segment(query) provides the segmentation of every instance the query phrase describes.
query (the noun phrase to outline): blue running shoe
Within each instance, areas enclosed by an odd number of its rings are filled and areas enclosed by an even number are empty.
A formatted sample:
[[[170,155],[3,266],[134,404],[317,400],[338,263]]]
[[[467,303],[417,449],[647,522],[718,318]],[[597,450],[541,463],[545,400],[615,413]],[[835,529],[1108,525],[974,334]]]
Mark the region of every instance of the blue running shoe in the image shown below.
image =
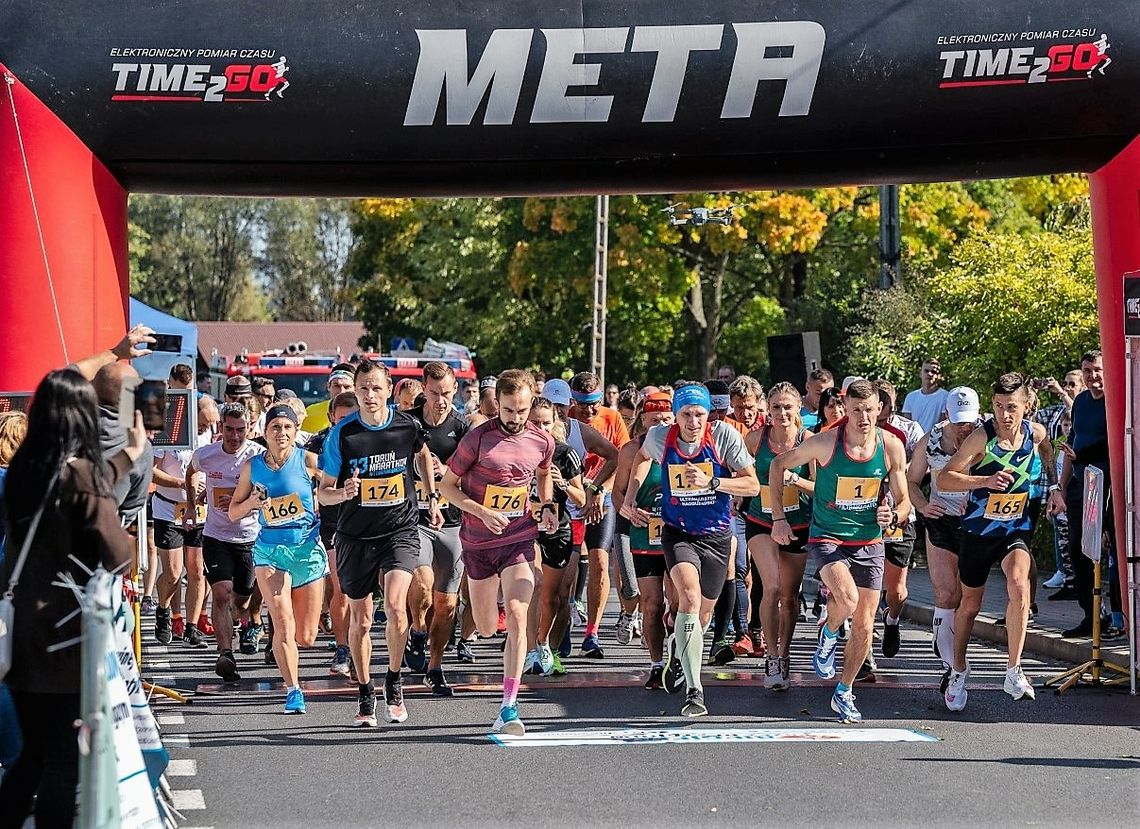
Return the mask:
[[[570,657],[572,650],[572,642],[570,630],[570,626],[568,624],[558,651],[559,656],[564,659]]]
[[[817,649],[813,654],[812,660],[813,668],[817,676],[824,679],[832,679],[835,675],[835,655],[838,638],[825,636],[826,625],[820,627]]]
[[[525,725],[518,715],[518,709],[517,705],[502,706],[498,717],[493,725],[493,732],[515,736],[523,736],[525,733]]]
[[[837,688],[831,700],[831,707],[839,716],[840,723],[857,723],[862,722],[862,716],[855,705],[855,697],[851,690],[841,691]]]
[[[289,690],[287,694],[284,706],[284,714],[306,714],[305,700],[302,692],[299,687],[294,687]]]
[[[604,658],[604,653],[595,635],[589,635],[584,638],[581,647],[581,652],[583,657],[593,659],[600,659]]]

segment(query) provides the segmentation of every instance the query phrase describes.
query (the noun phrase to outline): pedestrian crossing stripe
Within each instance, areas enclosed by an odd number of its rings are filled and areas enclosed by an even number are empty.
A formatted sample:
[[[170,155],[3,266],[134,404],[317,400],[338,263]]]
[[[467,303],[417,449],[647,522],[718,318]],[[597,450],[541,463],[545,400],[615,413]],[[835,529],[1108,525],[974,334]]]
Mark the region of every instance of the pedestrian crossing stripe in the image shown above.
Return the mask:
[[[937,742],[938,738],[918,730],[894,728],[726,728],[722,729],[637,729],[549,731],[530,733],[520,736],[501,734],[488,734],[491,740],[502,747],[551,747],[601,745],[620,745],[781,742]]]

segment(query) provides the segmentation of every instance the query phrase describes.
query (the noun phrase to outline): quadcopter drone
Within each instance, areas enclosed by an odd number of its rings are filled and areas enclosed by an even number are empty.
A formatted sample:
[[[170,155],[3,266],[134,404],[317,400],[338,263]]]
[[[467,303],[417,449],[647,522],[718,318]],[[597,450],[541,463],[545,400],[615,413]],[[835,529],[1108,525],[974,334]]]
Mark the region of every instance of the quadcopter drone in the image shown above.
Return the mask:
[[[690,208],[681,203],[673,203],[662,209],[669,217],[670,224],[674,226],[690,224],[694,226],[700,226],[711,223],[716,224],[730,225],[733,220],[734,206],[719,208],[696,207]]]

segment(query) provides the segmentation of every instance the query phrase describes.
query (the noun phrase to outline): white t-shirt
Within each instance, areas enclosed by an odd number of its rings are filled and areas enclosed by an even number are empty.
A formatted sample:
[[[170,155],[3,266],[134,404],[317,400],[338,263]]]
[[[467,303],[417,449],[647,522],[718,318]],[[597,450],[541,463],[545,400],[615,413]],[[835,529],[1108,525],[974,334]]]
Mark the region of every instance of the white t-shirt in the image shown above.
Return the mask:
[[[920,389],[908,393],[901,410],[904,415],[908,416],[920,425],[924,434],[928,433],[943,417],[948,395],[947,389],[940,388],[927,395]]]
[[[195,437],[195,449],[172,450],[155,447],[153,454],[160,470],[180,479],[184,480],[194,453],[197,449],[210,444],[213,436],[208,431]],[[158,486],[152,502],[153,517],[157,520],[172,522],[182,520],[176,513],[176,503],[185,502],[185,492],[183,488]]]
[[[219,441],[195,450],[191,463],[192,467],[203,472],[205,476],[208,511],[203,534],[217,540],[234,543],[250,543],[257,539],[260,527],[258,513],[253,511],[238,523],[230,521],[227,510],[230,498],[236,488],[242,467],[251,458],[266,451],[258,444],[248,440],[233,456],[223,451],[223,444]]]

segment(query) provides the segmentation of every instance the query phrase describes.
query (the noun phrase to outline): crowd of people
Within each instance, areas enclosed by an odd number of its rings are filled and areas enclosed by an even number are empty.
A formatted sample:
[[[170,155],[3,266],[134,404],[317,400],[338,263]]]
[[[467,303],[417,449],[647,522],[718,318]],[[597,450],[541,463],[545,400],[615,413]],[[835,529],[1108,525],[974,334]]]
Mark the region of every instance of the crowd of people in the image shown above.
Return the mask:
[[[1037,582],[1030,537],[1041,518],[1053,522],[1057,567],[1045,584],[1080,602],[1087,617],[1065,636],[1087,636],[1092,620],[1091,562],[1080,553],[1080,509],[1083,468],[1109,464],[1100,352],[1089,351],[1062,383],[1005,372],[992,383],[988,411],[974,388],[943,388],[939,362],[929,359],[900,407],[891,382],[812,371],[801,388],[783,381],[768,388],[724,365],[713,379],[619,389],[587,371],[561,379],[512,368],[463,390],[446,362],[427,363],[422,378],[395,383],[385,365],[365,359],[332,367],[326,401],[308,406],[267,378],[230,377],[221,401],[199,391],[194,446],[177,450],[152,448],[140,429],[119,426],[119,391],[133,371],[124,358],[145,353],[152,331],[136,326],[117,347],[44,378],[30,414],[0,418],[0,469],[8,535],[3,584],[20,576],[10,551],[32,546],[16,595],[18,646],[8,681],[27,740],[24,756],[4,777],[0,801],[21,806],[14,787],[38,779],[41,793],[75,785],[62,769],[75,758],[62,739],[78,711],[78,649],[43,654],[69,630],[50,584],[70,551],[91,565],[119,566],[133,549],[127,527],[149,497],[151,561],[143,585],[142,613],[155,615],[154,638],[196,649],[216,647],[215,672],[225,681],[239,680],[239,657],[264,653],[286,683],[285,714],[305,714],[297,654],[325,630],[336,643],[327,671],[357,683],[356,726],[407,720],[402,681],[410,670],[441,698],[454,694],[443,667],[445,652],[469,664],[475,637],[504,634],[502,695],[493,731],[522,735],[517,696],[524,674],[565,675],[575,626],[582,628],[579,657],[605,659],[604,612],[614,586],[620,611],[612,636],[617,647],[639,640],[649,653],[645,689],[683,694],[682,716],[707,715],[701,667],[760,657],[767,689],[784,692],[792,685],[791,641],[805,615],[804,574],[819,580],[814,674],[837,682],[830,704],[842,722],[861,722],[852,687],[874,676],[873,627],[882,610],[882,656],[897,656],[908,572],[918,538],[923,539],[936,601],[931,644],[945,668],[940,688],[951,711],[967,705],[969,639],[990,572],[999,565],[1007,584],[1008,669],[1003,687],[1015,700],[1035,697],[1020,661]],[[371,630],[383,624],[387,659],[382,681],[373,679]],[[29,518],[50,501],[52,533],[35,535]],[[1108,638],[1123,635],[1118,590],[1112,588]],[[189,389],[193,374],[188,366],[173,368],[170,385]],[[1038,408],[1044,392],[1058,402]]]

